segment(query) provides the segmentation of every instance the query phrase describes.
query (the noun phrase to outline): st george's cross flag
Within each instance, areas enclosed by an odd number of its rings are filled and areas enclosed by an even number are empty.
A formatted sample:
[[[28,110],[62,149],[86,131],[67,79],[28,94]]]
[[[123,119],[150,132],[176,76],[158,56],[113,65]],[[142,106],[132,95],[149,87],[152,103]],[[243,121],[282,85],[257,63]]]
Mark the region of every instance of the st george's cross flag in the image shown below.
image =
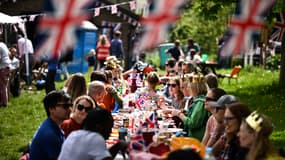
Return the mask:
[[[60,51],[65,51],[69,48],[73,47],[76,41],[75,31],[81,24],[83,20],[87,20],[89,16],[84,8],[92,1],[90,0],[49,0],[45,3],[52,5],[47,10],[46,16],[41,19],[38,26],[38,30],[46,35],[46,36],[40,46],[36,51],[38,57],[47,56],[55,58],[59,57]]]
[[[261,30],[264,25],[264,19],[267,11],[275,4],[275,0],[241,0],[238,4],[237,11],[232,17],[229,23],[229,26],[230,36],[226,41],[221,51],[221,56],[226,56],[234,54],[239,54],[248,50],[250,47],[252,43],[252,39],[254,35],[259,34]]]
[[[139,41],[138,50],[141,51],[152,49],[156,47],[157,47],[157,45],[166,40],[167,36],[167,32],[171,25],[175,23],[179,18],[179,8],[184,4],[186,0],[155,0],[157,1],[152,1],[153,5],[153,10],[151,10],[148,16],[141,18],[140,22],[143,26],[144,32],[142,36]]]
[[[276,41],[280,41],[278,42],[282,41],[282,37],[284,36],[285,28],[285,10],[281,12],[277,18],[277,22],[275,24],[273,28],[273,31],[270,37],[271,40]]]

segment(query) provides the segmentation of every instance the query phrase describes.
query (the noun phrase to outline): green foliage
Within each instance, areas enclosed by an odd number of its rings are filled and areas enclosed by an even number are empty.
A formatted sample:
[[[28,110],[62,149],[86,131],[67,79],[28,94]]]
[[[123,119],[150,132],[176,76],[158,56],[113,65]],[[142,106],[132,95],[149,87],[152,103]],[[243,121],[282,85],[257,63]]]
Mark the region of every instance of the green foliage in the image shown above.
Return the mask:
[[[280,69],[281,61],[281,54],[278,54],[273,56],[267,57],[266,62],[266,67],[267,69],[276,70]]]
[[[239,56],[235,56],[237,57],[233,57],[232,60],[232,67],[237,65],[241,65],[242,67],[243,63],[243,59]]]
[[[224,32],[226,28],[226,23],[229,15],[232,10],[232,5],[224,5],[220,3],[209,2],[205,0],[197,1],[197,0],[192,2],[192,4],[181,14],[181,18],[179,22],[175,26],[172,31],[170,37],[171,41],[174,41],[176,39],[180,39],[185,45],[189,37],[193,39],[200,45],[202,53],[208,53],[213,54],[217,53],[217,41],[221,36]],[[204,11],[208,8],[207,12]]]

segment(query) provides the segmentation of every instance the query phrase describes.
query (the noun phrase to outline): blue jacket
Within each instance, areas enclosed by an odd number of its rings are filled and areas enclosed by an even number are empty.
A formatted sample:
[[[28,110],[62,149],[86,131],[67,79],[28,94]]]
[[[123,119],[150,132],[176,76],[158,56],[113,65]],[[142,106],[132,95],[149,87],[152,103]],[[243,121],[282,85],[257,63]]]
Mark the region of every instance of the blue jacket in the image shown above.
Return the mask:
[[[112,39],[110,49],[110,54],[116,56],[117,58],[121,58],[123,59],[124,57],[124,53],[122,40],[117,38],[113,38],[115,39]]]
[[[61,148],[65,138],[64,139],[64,134],[63,132],[56,123],[49,118],[47,118],[40,126],[35,134],[30,147],[30,160],[56,160],[60,154]]]

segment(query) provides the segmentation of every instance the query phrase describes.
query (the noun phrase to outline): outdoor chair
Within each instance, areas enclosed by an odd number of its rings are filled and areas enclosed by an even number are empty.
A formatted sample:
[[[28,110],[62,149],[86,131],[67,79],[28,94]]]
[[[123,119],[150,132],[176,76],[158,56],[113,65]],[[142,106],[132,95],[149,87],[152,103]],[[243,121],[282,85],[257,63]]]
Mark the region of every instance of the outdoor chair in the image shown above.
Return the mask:
[[[240,66],[234,66],[234,67],[231,72],[230,74],[219,74],[217,75],[220,79],[221,77],[223,81],[224,78],[228,78],[228,84],[230,84],[230,80],[232,79],[236,79],[236,84],[238,81],[238,79],[239,73],[242,67]]]

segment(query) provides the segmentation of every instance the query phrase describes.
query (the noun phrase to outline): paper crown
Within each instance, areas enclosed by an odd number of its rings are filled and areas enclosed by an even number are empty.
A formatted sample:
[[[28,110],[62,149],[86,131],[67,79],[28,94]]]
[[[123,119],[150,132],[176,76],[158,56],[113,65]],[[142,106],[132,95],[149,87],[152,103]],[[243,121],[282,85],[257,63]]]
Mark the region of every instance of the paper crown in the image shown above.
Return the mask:
[[[196,83],[205,82],[205,79],[203,75],[198,75],[186,74],[182,76],[182,80],[185,81],[190,81],[190,83]]]
[[[256,111],[252,112],[246,119],[247,120],[245,120],[248,125],[257,132],[259,132],[260,131],[262,127],[263,119]]]

